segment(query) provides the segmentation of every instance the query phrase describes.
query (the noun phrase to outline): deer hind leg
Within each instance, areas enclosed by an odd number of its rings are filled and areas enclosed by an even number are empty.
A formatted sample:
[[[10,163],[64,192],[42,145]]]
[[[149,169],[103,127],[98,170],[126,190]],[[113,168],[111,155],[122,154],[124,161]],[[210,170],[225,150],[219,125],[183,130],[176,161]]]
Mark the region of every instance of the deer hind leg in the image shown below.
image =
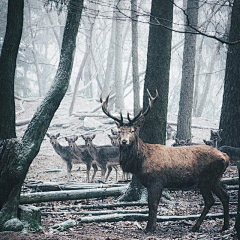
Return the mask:
[[[209,211],[209,210],[214,203],[215,201],[214,199],[210,188],[202,187],[200,187],[200,191],[203,197],[205,206],[204,207],[203,211],[202,211],[201,215],[192,229],[193,233],[194,232],[198,231],[201,224]],[[206,184],[205,187],[207,184],[206,182]]]
[[[98,168],[96,164],[94,164],[96,163],[92,164],[92,166],[94,170],[94,172],[92,176],[91,182],[93,182],[95,176],[97,171],[98,171]]]
[[[67,181],[69,181],[71,176],[72,164],[71,162],[67,162]]]
[[[229,227],[229,197],[226,191],[221,187],[220,182],[219,180],[213,187],[213,193],[219,198],[223,205],[224,213],[224,224],[222,229],[223,231],[228,229]]]
[[[112,166],[108,166],[108,171],[107,175],[105,179],[106,182],[112,170]]]
[[[145,232],[154,232],[156,228],[156,225],[157,211],[160,199],[162,194],[162,190],[163,190],[162,186],[157,186],[153,185],[147,189],[148,191],[148,198],[149,216],[147,226],[145,230]]]
[[[118,168],[119,167],[115,166],[114,167],[116,174],[116,183],[118,180]]]

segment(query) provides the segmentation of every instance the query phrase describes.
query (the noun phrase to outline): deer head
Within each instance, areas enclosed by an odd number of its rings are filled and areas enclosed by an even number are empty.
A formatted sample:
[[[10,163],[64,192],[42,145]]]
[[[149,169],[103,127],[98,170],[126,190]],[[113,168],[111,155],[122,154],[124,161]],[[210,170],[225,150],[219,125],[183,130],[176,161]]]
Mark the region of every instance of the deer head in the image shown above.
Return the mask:
[[[58,144],[58,140],[57,140],[60,135],[60,133],[59,133],[55,135],[47,133],[46,132],[47,137],[51,138],[50,139],[50,143],[53,145],[57,145]]]
[[[124,122],[123,115],[122,117],[122,113],[120,110],[120,118],[113,116],[110,112],[108,108],[108,106],[109,94],[104,102],[102,99],[102,95],[100,96],[100,100],[102,104],[102,109],[103,111],[106,115],[114,120],[118,128],[118,132],[119,142],[120,146],[125,147],[130,146],[135,142],[137,129],[141,127],[143,125],[145,117],[148,113],[152,106],[152,103],[156,100],[159,95],[158,96],[158,92],[156,89],[156,96],[152,97],[148,89],[147,90],[149,103],[147,108],[143,113],[142,109],[133,119],[130,118],[130,114],[128,112],[127,115],[128,122]]]
[[[77,141],[78,137],[76,136],[73,136],[69,137],[65,137],[66,142],[67,141],[70,148],[74,148],[75,142]]]
[[[82,138],[84,139],[86,147],[87,146],[91,146],[94,144],[92,142],[96,135],[92,135],[88,136],[81,135]]]

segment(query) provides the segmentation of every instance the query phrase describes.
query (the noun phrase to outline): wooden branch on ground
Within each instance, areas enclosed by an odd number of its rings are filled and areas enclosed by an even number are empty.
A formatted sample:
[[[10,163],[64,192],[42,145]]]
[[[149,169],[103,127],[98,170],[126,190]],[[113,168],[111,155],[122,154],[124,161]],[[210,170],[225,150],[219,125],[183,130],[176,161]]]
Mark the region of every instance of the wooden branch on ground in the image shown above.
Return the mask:
[[[56,201],[73,200],[81,199],[100,198],[105,198],[111,196],[118,196],[122,194],[127,188],[127,186],[123,186],[125,187],[104,188],[83,190],[62,191],[43,192],[35,193],[21,194],[20,199],[20,204],[26,204],[44,202]]]
[[[24,186],[25,187],[34,189],[38,191],[44,192],[51,191],[70,190],[92,189],[101,188],[106,188],[117,187],[126,186],[126,184],[118,184],[112,183],[114,184],[108,183],[110,184],[104,183],[70,183],[72,182],[66,183],[50,182],[46,182],[44,183],[25,183]]]
[[[233,185],[238,185],[239,183],[239,178],[237,177],[233,178],[222,178],[221,181],[222,184]]]
[[[120,202],[122,203],[117,203],[103,204],[85,205],[81,205],[81,209],[114,209],[118,207],[123,207],[142,206],[146,206],[149,204],[146,202]],[[69,206],[55,206],[54,209],[64,210],[71,209],[79,209],[79,206],[77,205],[73,205]],[[46,206],[42,206],[41,209],[42,210],[48,209],[52,209],[52,207]],[[77,200],[76,203],[78,202]],[[80,201],[79,202],[80,204]]]
[[[147,209],[139,209],[137,210],[112,210],[94,211],[62,211],[58,212],[54,211],[48,212],[42,212],[40,213],[44,216],[53,215],[85,215],[83,216],[89,215],[96,216],[112,214],[146,214],[150,211]]]
[[[147,221],[148,219],[148,214],[113,214],[109,215],[110,214],[106,215],[88,217],[83,217],[77,220],[81,223],[89,223],[96,222],[94,223],[105,222],[110,222],[129,221]],[[201,216],[199,215],[189,215],[185,216],[157,216],[157,222],[172,221],[192,220],[196,220]],[[211,219],[222,218],[225,216],[221,213],[216,213],[218,214],[208,214],[205,219]],[[230,217],[234,217],[237,216],[237,212],[230,212]]]
[[[20,120],[16,122],[16,126],[22,126],[27,124],[32,120],[30,119],[23,119],[25,120]]]

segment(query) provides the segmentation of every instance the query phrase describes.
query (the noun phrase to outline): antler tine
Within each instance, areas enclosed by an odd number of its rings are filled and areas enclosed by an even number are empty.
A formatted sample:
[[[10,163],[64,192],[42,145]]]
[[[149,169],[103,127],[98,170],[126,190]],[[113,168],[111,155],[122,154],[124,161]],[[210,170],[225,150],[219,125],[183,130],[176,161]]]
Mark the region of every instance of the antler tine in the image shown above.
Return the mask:
[[[142,117],[142,108],[139,113],[132,119],[130,119],[130,116],[128,112],[128,116],[127,116],[130,124],[132,124],[137,121],[140,117],[141,115]]]
[[[143,114],[141,115],[146,116],[147,115],[152,106],[152,104],[159,96],[157,89],[156,90],[156,96],[154,97],[152,97],[148,89],[147,90],[148,97],[149,103],[149,104],[147,108]]]
[[[123,122],[123,118],[121,112],[120,115],[120,119],[119,119],[111,114],[108,108],[108,102],[110,95],[109,93],[105,101],[102,100],[102,95],[101,93],[100,100],[102,104],[102,109],[105,114],[109,117],[113,119],[115,121],[121,124],[122,126]]]

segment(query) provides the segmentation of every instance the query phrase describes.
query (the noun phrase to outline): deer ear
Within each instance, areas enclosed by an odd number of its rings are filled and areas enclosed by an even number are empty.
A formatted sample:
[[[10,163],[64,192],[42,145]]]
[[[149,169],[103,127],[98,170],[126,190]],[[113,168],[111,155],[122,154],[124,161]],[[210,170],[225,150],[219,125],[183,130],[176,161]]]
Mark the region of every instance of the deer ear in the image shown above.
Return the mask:
[[[79,140],[78,139],[78,136],[75,136],[75,141]]]
[[[179,139],[177,138],[175,138],[175,142],[178,143],[179,143]]]
[[[96,135],[94,134],[92,137],[92,139],[94,139]]]
[[[65,137],[65,140],[68,141],[67,137]]]
[[[51,138],[50,137],[50,134],[48,133],[46,133],[47,137]]]
[[[60,135],[60,133],[59,133],[56,135],[57,139]]]
[[[85,136],[83,135],[80,136],[85,140]]]
[[[186,142],[187,143],[189,143],[191,139],[187,139]]]

